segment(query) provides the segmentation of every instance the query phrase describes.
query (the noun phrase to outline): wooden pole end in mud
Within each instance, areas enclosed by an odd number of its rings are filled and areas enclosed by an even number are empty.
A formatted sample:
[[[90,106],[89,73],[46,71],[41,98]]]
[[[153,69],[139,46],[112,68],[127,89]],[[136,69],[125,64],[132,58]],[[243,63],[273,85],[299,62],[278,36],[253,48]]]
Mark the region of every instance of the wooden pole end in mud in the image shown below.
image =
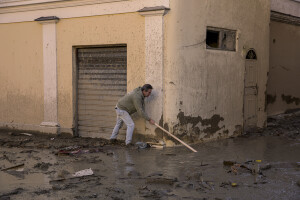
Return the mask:
[[[165,132],[178,141],[188,148],[192,151],[194,152],[198,152],[190,146],[188,145],[184,142],[178,138],[174,135],[169,132],[160,126],[156,123],[155,122],[155,126],[156,126],[161,129],[161,130]]]

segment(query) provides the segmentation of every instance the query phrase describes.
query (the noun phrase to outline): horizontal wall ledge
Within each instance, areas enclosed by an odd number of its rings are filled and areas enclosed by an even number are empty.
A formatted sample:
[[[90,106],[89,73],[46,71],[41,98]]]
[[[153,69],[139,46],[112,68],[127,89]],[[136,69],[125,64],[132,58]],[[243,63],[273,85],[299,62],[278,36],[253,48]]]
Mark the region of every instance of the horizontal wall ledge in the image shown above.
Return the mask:
[[[274,11],[271,11],[271,20],[273,21],[289,24],[300,26],[300,17],[298,17],[282,13]]]

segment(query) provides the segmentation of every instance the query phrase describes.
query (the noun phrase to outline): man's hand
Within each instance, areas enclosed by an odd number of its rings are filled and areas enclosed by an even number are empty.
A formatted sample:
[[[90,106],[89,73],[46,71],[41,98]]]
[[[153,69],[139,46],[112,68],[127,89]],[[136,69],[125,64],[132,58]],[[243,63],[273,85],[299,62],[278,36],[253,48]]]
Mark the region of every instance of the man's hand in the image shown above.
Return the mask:
[[[149,121],[150,124],[154,125],[155,123],[155,121],[151,119]]]

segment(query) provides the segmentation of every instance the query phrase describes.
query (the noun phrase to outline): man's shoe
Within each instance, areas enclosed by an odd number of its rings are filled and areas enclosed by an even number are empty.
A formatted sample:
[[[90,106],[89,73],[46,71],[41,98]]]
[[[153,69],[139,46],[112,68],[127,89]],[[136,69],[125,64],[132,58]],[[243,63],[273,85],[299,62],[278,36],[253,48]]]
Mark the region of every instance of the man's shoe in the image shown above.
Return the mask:
[[[126,148],[131,148],[135,147],[135,145],[131,143],[127,143],[129,144],[126,144]]]
[[[110,139],[109,142],[109,144],[116,144],[117,143],[117,139]]]

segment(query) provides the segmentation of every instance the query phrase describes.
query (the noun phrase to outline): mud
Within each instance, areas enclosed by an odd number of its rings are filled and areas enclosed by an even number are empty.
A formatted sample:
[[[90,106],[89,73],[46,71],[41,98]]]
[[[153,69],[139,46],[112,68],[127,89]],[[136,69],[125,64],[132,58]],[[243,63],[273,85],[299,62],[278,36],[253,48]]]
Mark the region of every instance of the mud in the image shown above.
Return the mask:
[[[106,140],[87,138],[73,138],[66,136],[36,135],[29,136],[6,132],[0,132],[0,199],[122,199],[289,199],[294,200],[299,199],[300,193],[300,137],[299,133],[300,123],[300,116],[293,114],[286,114],[269,118],[268,123],[269,127],[263,130],[245,134],[239,137],[192,145],[198,152],[193,154],[186,148],[181,146],[161,149],[140,149],[124,147],[123,142],[111,145]],[[92,169],[93,175],[78,177],[72,176],[77,172],[86,169]],[[260,161],[258,166],[256,160]]]
[[[219,126],[219,123],[225,119],[219,115],[214,114],[211,118],[205,119],[200,116],[194,117],[190,116],[186,116],[185,117],[184,112],[180,111],[177,116],[179,122],[180,123],[174,126],[174,131],[176,132],[180,132],[182,128],[180,127],[190,124],[191,126],[191,130],[189,130],[191,133],[182,134],[182,138],[185,134],[190,136],[190,140],[192,143],[194,139],[195,141],[198,136],[199,138],[200,131],[199,127],[197,125],[200,123],[202,127],[207,127],[203,129],[204,134],[206,134],[203,138],[208,138],[215,133],[220,130],[225,128],[225,126]]]
[[[266,99],[266,105],[275,103],[276,101],[276,97],[277,99],[276,95],[267,94]]]
[[[281,96],[283,101],[285,101],[287,104],[291,104],[296,103],[294,104],[299,105],[300,101],[300,98],[294,97],[290,95],[286,95],[282,94]]]

